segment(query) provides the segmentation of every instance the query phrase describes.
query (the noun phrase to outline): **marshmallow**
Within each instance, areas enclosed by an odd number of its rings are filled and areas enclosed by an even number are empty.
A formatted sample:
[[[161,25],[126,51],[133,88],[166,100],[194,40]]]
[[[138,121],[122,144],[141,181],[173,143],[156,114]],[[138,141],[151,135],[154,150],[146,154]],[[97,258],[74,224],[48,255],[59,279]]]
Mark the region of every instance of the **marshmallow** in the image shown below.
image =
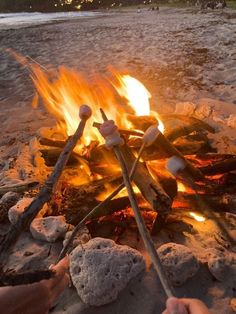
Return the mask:
[[[90,118],[92,114],[92,111],[90,107],[86,105],[83,105],[80,107],[79,114],[80,119],[86,119],[86,120]]]
[[[124,140],[121,137],[113,120],[107,120],[109,121],[105,121],[101,126],[99,131],[106,141],[106,143],[105,144],[108,149],[112,149],[115,146],[120,146],[124,144]]]
[[[172,175],[177,176],[179,172],[185,169],[186,167],[186,163],[181,158],[176,156],[172,156],[167,162],[166,164],[166,168]]]
[[[145,144],[145,147],[151,146],[155,141],[160,133],[159,128],[158,130],[158,125],[156,126],[153,125],[148,128],[144,134],[142,139],[144,144]]]

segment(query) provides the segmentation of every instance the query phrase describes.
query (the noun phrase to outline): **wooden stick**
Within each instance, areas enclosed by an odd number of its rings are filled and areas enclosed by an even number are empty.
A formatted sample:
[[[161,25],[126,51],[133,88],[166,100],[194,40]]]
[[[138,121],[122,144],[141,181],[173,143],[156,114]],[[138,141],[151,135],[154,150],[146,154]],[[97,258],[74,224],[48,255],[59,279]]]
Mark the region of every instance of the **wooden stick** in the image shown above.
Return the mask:
[[[0,248],[0,261],[4,260],[3,259],[3,253],[7,253],[10,247],[15,243],[18,238],[20,234],[24,229],[29,227],[30,224],[35,217],[42,208],[44,204],[50,200],[59,179],[72,151],[83,134],[87,119],[91,116],[91,111],[89,107],[90,113],[89,115],[82,115],[84,106],[80,106],[80,114],[81,120],[77,129],[74,135],[70,137],[59,158],[52,173],[47,180],[44,186],[41,190],[38,195],[27,208],[21,216],[15,225],[11,225],[11,226]]]
[[[125,187],[125,183],[122,183],[103,201],[92,209],[77,225],[74,229],[67,243],[60,253],[57,262],[58,262],[63,258],[64,258],[68,251],[76,235],[81,228],[88,219],[92,218],[100,211],[104,208],[106,208],[111,200]],[[143,145],[140,150],[138,155],[134,163],[130,172],[130,179],[132,182],[134,174],[137,168],[138,163],[141,156],[142,151],[144,147],[144,145]]]
[[[126,186],[131,205],[133,209],[137,225],[141,236],[144,242],[146,248],[152,260],[154,267],[156,271],[159,276],[160,280],[167,297],[173,296],[173,292],[166,275],[163,268],[159,257],[156,250],[153,242],[142,217],[131,183],[127,166],[120,150],[120,145],[119,147],[116,143],[112,148],[118,160],[120,165],[125,186]],[[103,110],[100,109],[102,114],[103,120],[106,121],[108,120]],[[113,133],[109,137],[115,135],[114,139],[118,135]],[[106,137],[109,135],[107,133]],[[114,142],[118,141],[114,140]]]
[[[143,136],[143,132],[139,131],[132,130],[120,129],[119,127],[119,133],[123,134],[121,135],[125,135],[132,136],[141,137]],[[97,122],[94,122],[93,125],[95,127],[98,129],[100,128],[102,124]]]

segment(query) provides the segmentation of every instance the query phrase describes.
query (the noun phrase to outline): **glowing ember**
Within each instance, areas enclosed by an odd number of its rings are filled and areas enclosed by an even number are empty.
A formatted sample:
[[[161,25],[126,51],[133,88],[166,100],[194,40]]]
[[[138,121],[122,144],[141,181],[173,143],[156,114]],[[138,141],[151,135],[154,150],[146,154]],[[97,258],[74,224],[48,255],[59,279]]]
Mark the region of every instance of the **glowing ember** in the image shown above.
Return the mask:
[[[206,219],[206,218],[193,212],[191,212],[189,213],[191,217],[193,217],[196,221],[200,222],[204,222]]]

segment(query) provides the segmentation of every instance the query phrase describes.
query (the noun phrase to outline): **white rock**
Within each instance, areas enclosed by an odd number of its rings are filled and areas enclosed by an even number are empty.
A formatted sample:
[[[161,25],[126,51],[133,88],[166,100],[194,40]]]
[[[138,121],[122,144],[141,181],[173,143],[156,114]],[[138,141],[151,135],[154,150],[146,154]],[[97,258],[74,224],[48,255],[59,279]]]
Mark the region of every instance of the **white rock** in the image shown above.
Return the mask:
[[[180,102],[182,103],[178,103],[176,104],[175,113],[177,114],[186,115],[188,116],[193,115],[195,110],[197,106],[196,104],[189,102]]]
[[[0,201],[0,204],[3,204],[9,202],[17,202],[18,199],[19,201],[20,195],[18,193],[9,191],[10,192],[5,193],[2,197]]]
[[[78,231],[75,237],[71,246],[74,248],[79,245],[87,243],[91,238],[91,236],[87,227],[85,226]],[[63,242],[63,246],[67,246],[66,245],[72,233],[72,231],[68,231],[65,235],[65,238]]]
[[[79,246],[72,251],[70,261],[70,272],[73,283],[77,290],[78,294],[84,303],[94,306],[100,306],[114,301],[117,297],[119,292],[124,289],[128,282],[145,268],[145,263],[142,255],[137,251],[127,246],[118,245],[112,240],[100,238],[94,238],[84,245],[83,246]]]
[[[235,286],[236,282],[236,253],[222,252],[216,250],[212,250],[209,255],[208,262],[208,266],[209,270],[211,273],[218,281],[230,283],[230,282],[235,281],[234,284]]]
[[[33,198],[29,198],[23,197],[25,198],[20,199],[16,204],[9,209],[8,213],[8,217],[9,221],[13,224],[16,224],[20,216],[25,210],[32,202],[35,199]],[[45,204],[38,214],[37,217],[37,218],[42,217],[47,213],[49,212],[49,209],[47,204]]]
[[[231,114],[227,120],[227,124],[229,127],[236,128],[236,114]]]
[[[10,208],[8,212],[8,217],[9,221],[13,224],[16,224],[20,216],[31,203],[33,200],[33,198],[22,198],[22,199],[18,201],[15,205]]]
[[[159,247],[157,251],[167,275],[174,286],[182,285],[189,278],[194,276],[197,272],[199,268],[199,264],[196,258],[188,247],[179,244],[173,243],[168,243]]]
[[[69,226],[66,222],[64,216],[47,216],[49,217],[41,218],[35,218],[31,224],[30,229],[32,235],[36,240],[40,240],[50,242],[55,242],[56,240],[60,238],[64,238],[65,235],[69,227]]]
[[[203,105],[199,105],[195,111],[194,115],[198,118],[200,119],[204,119],[209,117],[211,115],[212,111],[212,107],[210,105],[206,104],[201,104]]]

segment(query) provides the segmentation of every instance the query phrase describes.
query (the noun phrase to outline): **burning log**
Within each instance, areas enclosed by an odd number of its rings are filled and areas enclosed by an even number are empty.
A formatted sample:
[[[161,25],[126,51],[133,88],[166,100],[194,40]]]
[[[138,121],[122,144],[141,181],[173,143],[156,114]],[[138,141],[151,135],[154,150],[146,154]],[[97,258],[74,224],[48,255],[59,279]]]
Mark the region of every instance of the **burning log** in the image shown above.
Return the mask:
[[[192,177],[194,179],[197,181],[202,180],[204,180],[204,177],[200,170],[196,168],[188,161],[186,159],[183,155],[183,154],[178,151],[169,141],[160,131],[160,133],[157,138],[153,145],[152,145],[147,149],[150,150],[157,150],[161,149],[162,150],[169,156],[177,156],[186,162],[186,169],[188,172]]]
[[[45,162],[46,166],[50,167],[55,166],[56,163],[59,157],[63,150],[63,149],[58,148],[56,149],[41,149],[40,151]],[[67,165],[75,165],[79,164],[78,156],[76,153],[72,152],[69,158]]]
[[[57,183],[68,160],[71,153],[75,147],[78,141],[82,137],[86,122],[91,115],[91,109],[87,106],[80,106],[80,116],[81,120],[77,129],[74,135],[70,137],[67,143],[58,160],[52,173],[47,180],[44,186],[41,190],[38,195],[27,208],[15,225],[11,226],[4,240],[1,245],[0,249],[0,253],[1,263],[4,259],[3,254],[6,254],[9,249],[15,242],[22,231],[29,226],[32,221],[38,213],[42,208],[45,203],[49,201]]]
[[[227,173],[231,171],[235,171],[236,169],[236,156],[232,156],[232,157],[222,161],[217,162],[213,164],[203,167],[198,168],[204,173],[204,174],[209,176],[218,174],[222,174]]]
[[[42,145],[51,147],[64,148],[65,144],[66,146],[66,141],[58,140],[53,140],[48,138],[42,137],[39,139],[39,143]]]
[[[170,212],[171,206],[171,200],[167,193],[166,193],[161,185],[158,180],[155,181],[151,176],[146,168],[143,164],[139,162],[133,179],[134,182],[137,186],[144,197],[155,211],[159,212],[166,213]],[[123,156],[129,171],[131,170],[132,166],[135,161],[135,157],[132,152],[127,145],[124,145],[120,148]]]

